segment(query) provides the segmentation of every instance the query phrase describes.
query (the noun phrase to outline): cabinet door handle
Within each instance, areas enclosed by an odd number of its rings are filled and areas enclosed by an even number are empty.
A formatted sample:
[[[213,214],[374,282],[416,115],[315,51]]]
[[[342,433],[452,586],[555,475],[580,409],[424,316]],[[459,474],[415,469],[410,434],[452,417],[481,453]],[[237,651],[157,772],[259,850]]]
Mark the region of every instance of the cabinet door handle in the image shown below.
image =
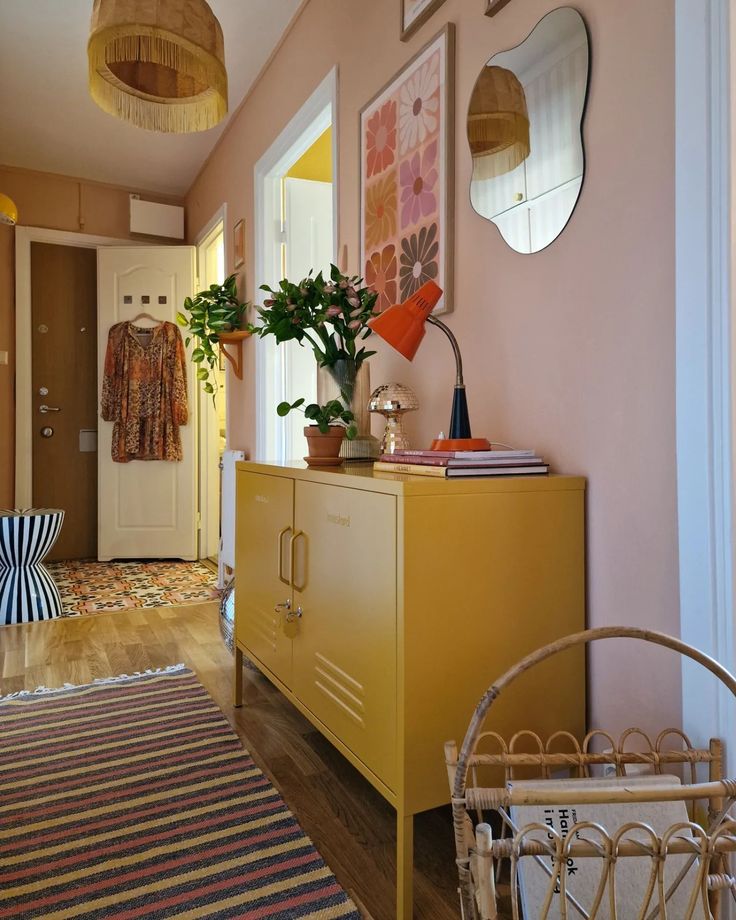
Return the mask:
[[[303,591],[306,586],[306,581],[300,585],[295,585],[295,545],[296,541],[299,537],[303,537],[306,541],[306,535],[303,531],[299,530],[294,532],[289,541],[290,559],[290,585],[294,590]]]
[[[280,581],[286,585],[290,585],[290,581],[283,577],[283,539],[286,533],[292,530],[291,525],[283,528],[279,531],[277,539],[278,547],[277,558],[278,576]],[[293,536],[290,542],[290,553],[293,540]]]

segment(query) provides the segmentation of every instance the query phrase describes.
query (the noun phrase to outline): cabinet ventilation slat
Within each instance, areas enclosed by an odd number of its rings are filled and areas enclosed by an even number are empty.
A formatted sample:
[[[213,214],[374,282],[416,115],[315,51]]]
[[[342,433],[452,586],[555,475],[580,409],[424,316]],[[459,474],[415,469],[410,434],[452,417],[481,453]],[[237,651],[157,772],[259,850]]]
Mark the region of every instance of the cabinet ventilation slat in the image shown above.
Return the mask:
[[[364,729],[365,723],[362,717],[349,706],[341,700],[324,685],[319,680],[315,680],[315,685],[319,690],[341,709]]]
[[[353,689],[359,694],[364,695],[364,689],[363,685],[319,652],[315,652],[315,656],[320,665],[332,673],[334,678],[340,678],[347,683],[352,685]]]

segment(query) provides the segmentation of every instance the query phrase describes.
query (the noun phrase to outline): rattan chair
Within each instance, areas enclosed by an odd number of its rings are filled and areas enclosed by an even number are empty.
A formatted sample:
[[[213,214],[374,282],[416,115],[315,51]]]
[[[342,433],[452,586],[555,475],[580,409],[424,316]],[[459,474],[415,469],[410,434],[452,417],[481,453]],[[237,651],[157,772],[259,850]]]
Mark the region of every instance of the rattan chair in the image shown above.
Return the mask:
[[[707,748],[695,748],[680,729],[665,729],[654,740],[638,728],[628,729],[617,741],[606,731],[593,731],[580,740],[563,731],[544,741],[532,732],[521,731],[508,742],[495,732],[483,730],[493,703],[523,673],[559,652],[597,640],[619,638],[644,640],[673,650],[709,669],[736,697],[736,679],[715,661],[676,638],[636,628],[612,627],[593,629],[563,638],[534,652],[515,665],[487,690],[474,713],[458,756],[456,742],[447,742],[445,752],[451,791],[461,907],[463,920],[492,920],[507,916],[521,920],[524,872],[544,870],[542,906],[524,920],[551,920],[583,917],[600,920],[686,920],[721,917],[721,894],[728,890],[736,901],[736,880],[729,870],[729,854],[736,850],[736,825],[729,813],[736,797],[736,781],[723,778],[723,744],[714,738]],[[657,831],[648,823],[637,819],[612,828],[588,820],[574,823],[563,832],[539,823],[520,825],[518,817],[524,806],[594,806],[639,803],[637,809],[657,810],[657,803],[685,802],[689,819]],[[594,885],[577,898],[567,874],[581,860],[595,860]],[[621,892],[622,865],[632,856],[640,860],[642,886]],[[592,779],[604,770],[616,775],[619,783]],[[632,771],[649,771],[653,776],[649,782],[632,779]],[[484,774],[491,769],[494,785],[482,786]],[[570,781],[561,783],[541,781],[559,778],[562,771]],[[676,780],[666,776],[680,772]]]

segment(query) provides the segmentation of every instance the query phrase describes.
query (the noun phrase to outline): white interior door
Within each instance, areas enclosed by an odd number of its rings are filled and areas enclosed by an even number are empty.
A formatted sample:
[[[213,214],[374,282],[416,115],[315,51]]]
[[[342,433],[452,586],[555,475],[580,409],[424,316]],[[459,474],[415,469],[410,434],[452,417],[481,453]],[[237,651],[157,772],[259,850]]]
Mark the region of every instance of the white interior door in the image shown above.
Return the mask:
[[[334,250],[333,235],[333,187],[331,183],[301,179],[284,178],[285,248],[286,277],[294,281],[302,280],[312,269],[314,276],[321,270],[328,276]],[[292,402],[303,396],[308,404],[317,400],[317,368],[312,350],[308,343],[303,348],[293,341],[280,346],[286,348],[285,375],[285,400]],[[306,421],[301,413],[294,412],[286,418],[286,459],[297,459],[304,456],[307,451],[303,430]]]
[[[112,423],[99,420],[99,497],[98,552],[100,561],[118,558],[197,558],[197,498],[196,388],[191,364],[187,362],[187,381],[189,412],[188,423],[180,428],[183,456],[182,462],[146,461],[114,462],[111,457]],[[105,353],[110,326],[131,319],[141,312],[147,312],[158,320],[175,322],[176,313],[185,297],[193,295],[195,271],[195,248],[182,247],[112,247],[98,249],[98,404],[102,385]]]

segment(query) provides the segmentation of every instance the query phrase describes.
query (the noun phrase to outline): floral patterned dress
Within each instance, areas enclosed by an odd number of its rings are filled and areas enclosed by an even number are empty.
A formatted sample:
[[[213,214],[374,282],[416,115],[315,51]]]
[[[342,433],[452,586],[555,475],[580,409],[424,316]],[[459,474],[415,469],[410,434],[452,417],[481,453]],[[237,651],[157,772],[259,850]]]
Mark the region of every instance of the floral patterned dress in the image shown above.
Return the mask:
[[[179,428],[188,422],[186,354],[179,330],[173,323],[165,322],[151,329],[138,327],[129,322],[122,322],[110,327],[105,360],[101,404],[102,419],[114,423],[111,454],[114,461],[147,460],[181,461],[183,457]]]

